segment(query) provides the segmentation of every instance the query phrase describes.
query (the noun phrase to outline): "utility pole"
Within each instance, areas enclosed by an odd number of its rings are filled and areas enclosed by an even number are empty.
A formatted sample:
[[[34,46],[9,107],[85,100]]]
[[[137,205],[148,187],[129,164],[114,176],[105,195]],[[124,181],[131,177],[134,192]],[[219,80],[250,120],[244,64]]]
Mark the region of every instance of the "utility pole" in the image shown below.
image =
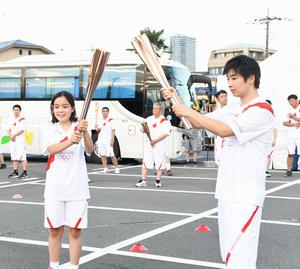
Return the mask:
[[[289,20],[291,19],[286,18],[274,17],[276,16],[270,17],[269,14],[269,6],[267,9],[267,15],[264,17],[255,19],[253,23],[256,24],[266,24],[266,32],[265,49],[265,55],[264,59],[266,59],[269,55],[269,37],[270,23],[276,21]]]

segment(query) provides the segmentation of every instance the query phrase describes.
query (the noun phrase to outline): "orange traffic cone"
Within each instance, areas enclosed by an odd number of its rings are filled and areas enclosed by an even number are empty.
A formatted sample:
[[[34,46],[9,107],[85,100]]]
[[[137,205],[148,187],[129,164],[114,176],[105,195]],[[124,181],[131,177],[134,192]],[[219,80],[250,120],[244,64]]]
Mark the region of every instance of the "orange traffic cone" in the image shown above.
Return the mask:
[[[130,251],[133,252],[140,252],[144,253],[142,252],[147,252],[148,250],[146,247],[141,244],[135,244],[134,246],[130,248]]]
[[[201,225],[199,226],[194,230],[202,233],[208,232],[212,231],[211,230],[208,226],[204,225]]]

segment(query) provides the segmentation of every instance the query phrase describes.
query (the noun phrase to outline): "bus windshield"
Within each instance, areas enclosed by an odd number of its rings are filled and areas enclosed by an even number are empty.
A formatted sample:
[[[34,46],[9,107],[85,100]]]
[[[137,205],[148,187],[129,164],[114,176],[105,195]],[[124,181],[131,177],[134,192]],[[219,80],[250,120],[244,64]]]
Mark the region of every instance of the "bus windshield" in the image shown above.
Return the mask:
[[[172,87],[176,88],[178,94],[184,103],[185,104],[190,107],[192,104],[191,98],[187,85],[188,80],[190,76],[190,72],[186,69],[175,67],[170,67],[166,66],[164,69],[167,79],[168,77],[169,82]]]

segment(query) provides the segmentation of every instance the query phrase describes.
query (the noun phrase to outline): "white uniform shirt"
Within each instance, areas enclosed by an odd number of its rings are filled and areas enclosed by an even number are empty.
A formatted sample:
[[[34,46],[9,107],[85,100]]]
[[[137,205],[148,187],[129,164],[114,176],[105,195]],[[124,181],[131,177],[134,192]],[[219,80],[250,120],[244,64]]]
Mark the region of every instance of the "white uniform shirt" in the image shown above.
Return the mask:
[[[106,120],[102,119],[99,121],[99,125],[98,125],[101,130],[98,136],[98,143],[103,144],[110,144],[110,143],[112,136],[112,130],[115,130],[115,126],[114,121],[112,118],[107,118]]]
[[[14,135],[20,131],[25,131],[26,127],[26,121],[24,117],[20,117],[17,119],[14,118],[9,124],[9,128],[7,129],[10,129],[12,135]],[[17,136],[15,142],[14,141],[10,141],[12,142],[10,143],[23,144],[25,143],[25,132],[23,132],[23,133]]]
[[[288,137],[291,138],[296,138],[296,137],[300,138],[300,128],[294,127],[288,127]],[[298,118],[300,118],[300,105],[298,105],[298,107],[296,109],[292,108],[292,109],[289,113]],[[287,118],[286,121],[292,123],[296,123],[297,121],[293,119],[289,118]]]
[[[152,140],[156,139],[162,135],[166,133],[169,137],[170,133],[171,125],[168,119],[162,115],[160,117],[156,118],[152,115],[147,118],[146,121],[148,125],[150,131],[150,135]],[[166,150],[168,145],[168,140],[165,138],[159,142],[154,145],[154,148],[161,148],[162,150]],[[148,137],[146,140],[146,149],[150,150],[154,150],[150,143]]]
[[[242,203],[262,206],[265,195],[265,171],[268,153],[272,139],[272,133],[274,117],[270,111],[271,107],[267,104],[263,98],[258,97],[253,100],[244,106],[237,104],[228,105],[228,107],[223,114],[219,113],[215,116],[212,112],[209,117],[223,122],[230,126],[236,136],[224,138],[224,141],[218,173],[216,191],[215,197],[220,200],[237,203]],[[247,107],[258,103],[263,104],[263,108],[256,105],[251,107]]]
[[[61,201],[82,200],[89,199],[90,197],[88,185],[88,181],[87,170],[84,153],[84,142],[82,138],[81,143],[72,145],[63,151],[57,154],[49,156],[47,167],[46,182],[44,195],[45,199]],[[47,148],[52,145],[56,144],[69,138],[73,132],[77,124],[75,121],[68,131],[64,131],[58,123],[50,124],[47,130],[45,130],[43,144],[43,149],[44,155],[49,155]]]

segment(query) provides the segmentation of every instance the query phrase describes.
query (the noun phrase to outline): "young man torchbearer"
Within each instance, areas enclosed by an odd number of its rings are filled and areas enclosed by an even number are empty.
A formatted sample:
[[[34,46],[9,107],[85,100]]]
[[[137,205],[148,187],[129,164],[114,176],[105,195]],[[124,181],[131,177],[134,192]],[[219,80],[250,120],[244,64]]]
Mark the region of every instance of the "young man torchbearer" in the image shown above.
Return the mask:
[[[273,116],[273,111],[271,107],[263,98],[259,97],[257,90],[260,82],[260,68],[255,60],[245,55],[240,55],[228,61],[223,69],[227,77],[229,87],[233,95],[240,98],[240,103],[229,105],[223,113],[210,113],[205,116],[181,104],[174,105],[173,109],[176,115],[182,117],[187,117],[190,121],[194,128],[203,128],[225,139],[219,166],[215,196],[218,200],[218,217],[220,248],[222,258],[226,264],[226,268],[237,269],[256,269],[256,264],[261,215],[265,194],[265,173],[268,151],[272,142]],[[177,93],[174,88],[162,88],[165,99],[169,99]]]

